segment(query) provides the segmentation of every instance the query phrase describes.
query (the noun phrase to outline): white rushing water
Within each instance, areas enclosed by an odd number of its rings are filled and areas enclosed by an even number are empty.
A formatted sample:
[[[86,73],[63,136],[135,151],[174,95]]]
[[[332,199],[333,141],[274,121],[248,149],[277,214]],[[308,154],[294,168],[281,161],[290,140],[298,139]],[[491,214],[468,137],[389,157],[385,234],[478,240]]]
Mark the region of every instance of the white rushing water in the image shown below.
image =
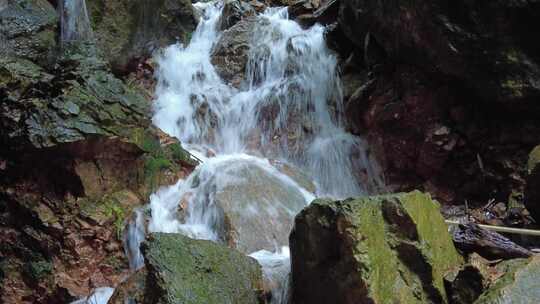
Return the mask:
[[[178,44],[168,47],[158,56],[157,85],[153,122],[165,132],[181,140],[182,145],[203,161],[189,177],[169,187],[164,187],[151,196],[149,207],[151,214],[148,225],[149,232],[182,233],[191,237],[230,244],[259,261],[266,278],[273,285],[272,303],[286,303],[290,268],[288,237],[295,215],[316,197],[324,196],[338,199],[367,194],[367,183],[381,185],[366,153],[366,145],[361,139],[346,132],[342,124],[343,101],[336,57],[326,47],[324,36],[325,27],[317,25],[305,30],[289,19],[286,8],[270,8],[260,15],[251,41],[245,81],[238,89],[224,82],[219,76],[211,62],[212,51],[222,34],[217,30],[222,8],[221,1],[194,4],[203,16],[188,46]],[[131,269],[138,269],[144,264],[138,248],[145,235],[143,212],[138,212],[128,226],[125,236],[125,245]],[[230,223],[237,224],[233,241],[225,232],[225,215]],[[369,178],[361,183],[358,171]]]
[[[58,9],[60,17],[60,27],[61,29],[60,34],[61,42],[82,41],[89,41],[92,37],[92,32],[85,0],[59,0]]]

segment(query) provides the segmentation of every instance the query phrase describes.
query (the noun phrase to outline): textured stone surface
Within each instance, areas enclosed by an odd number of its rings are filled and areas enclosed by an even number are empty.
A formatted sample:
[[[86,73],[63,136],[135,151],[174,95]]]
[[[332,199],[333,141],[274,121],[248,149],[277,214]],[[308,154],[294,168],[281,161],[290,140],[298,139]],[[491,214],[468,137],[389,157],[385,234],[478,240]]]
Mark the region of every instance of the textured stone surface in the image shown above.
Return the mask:
[[[58,22],[58,18],[55,10],[51,4],[45,0],[4,0],[0,5],[0,59],[9,55],[40,62],[47,61],[52,54],[53,49],[56,45],[56,34]]]
[[[443,277],[445,273],[462,262],[453,245],[445,223],[439,212],[439,204],[431,199],[428,195],[418,192],[369,197],[342,201],[317,200],[304,210],[297,216],[291,238],[293,301],[301,303],[447,303],[447,296],[443,284]]]
[[[129,64],[142,58],[151,56],[159,47],[167,46],[176,42],[188,42],[197,22],[192,5],[190,0],[159,0],[155,1],[143,0],[96,0],[87,2],[92,25],[97,44],[111,63],[114,70],[121,73],[130,69]]]
[[[199,240],[193,240],[178,234],[167,234],[157,233],[151,235],[149,239],[142,245],[148,272],[145,303],[158,303],[162,304],[185,303],[216,304],[221,303],[254,304],[259,303],[259,298],[262,288],[262,273],[259,265],[255,260],[236,251],[209,241]]]
[[[236,87],[240,87],[246,76],[245,74],[250,48],[250,42],[257,30],[258,25],[261,21],[254,17],[249,17],[240,21],[230,28],[224,31],[222,35],[212,51],[211,63],[216,67],[216,71],[221,78]]]
[[[534,257],[527,260],[514,260],[502,263],[496,268],[505,274],[501,277],[485,292],[481,296],[475,303],[477,304],[498,303],[502,304],[521,303],[537,303],[540,298],[540,289],[537,287],[540,280],[540,257]]]

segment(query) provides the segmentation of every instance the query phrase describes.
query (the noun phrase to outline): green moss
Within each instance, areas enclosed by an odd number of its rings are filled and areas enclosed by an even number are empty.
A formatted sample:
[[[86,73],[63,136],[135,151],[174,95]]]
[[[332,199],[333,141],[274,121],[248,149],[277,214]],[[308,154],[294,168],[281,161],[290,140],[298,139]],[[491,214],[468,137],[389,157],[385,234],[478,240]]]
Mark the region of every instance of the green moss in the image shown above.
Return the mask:
[[[443,278],[446,272],[453,267],[462,263],[463,261],[453,246],[453,242],[443,218],[440,212],[440,204],[430,198],[429,194],[425,194],[418,191],[413,192],[401,195],[400,201],[415,223],[420,237],[421,252],[429,253],[426,257],[431,265],[434,265],[432,274],[434,279],[435,287],[444,295],[444,287]]]
[[[114,229],[117,238],[121,239],[127,217],[131,214],[132,210],[135,206],[131,205],[128,200],[122,198],[123,192],[122,191],[107,195],[97,200],[93,200],[86,198],[81,199],[78,201],[79,211],[83,217],[91,219],[101,225],[106,225],[110,223]]]
[[[520,79],[505,79],[501,84],[502,88],[507,90],[514,97],[523,97],[524,95],[523,91],[526,86]]]
[[[53,271],[53,267],[52,263],[44,260],[38,260],[36,261],[31,261],[25,264],[24,269],[24,273],[32,279],[37,281],[42,280],[51,275]]]
[[[224,303],[253,304],[258,303],[257,297],[261,287],[262,273],[260,267],[255,260],[236,251],[209,241],[193,240],[178,234],[160,234],[153,234],[143,248],[149,274],[150,283],[158,285],[154,290],[160,293],[155,297],[160,299],[159,303],[184,303],[219,304]]]
[[[126,219],[126,212],[121,205],[116,202],[112,201],[107,201],[103,206],[103,211],[106,216],[112,220],[117,234],[117,238],[121,240],[122,233],[124,228],[124,224]]]
[[[328,276],[337,276],[332,280],[345,282],[337,284],[338,291],[358,288],[353,293],[360,294],[367,293],[374,303],[418,303],[439,302],[448,303],[443,281],[444,275],[451,269],[463,263],[462,259],[456,251],[444,220],[439,210],[440,205],[425,193],[415,192],[367,197],[342,201],[318,200],[314,202],[300,214],[295,223],[300,227],[311,226],[314,231],[319,231],[317,227],[328,227],[323,231],[338,231],[319,239],[319,235],[290,236],[294,246],[304,246],[313,247],[309,254],[325,256],[325,252],[334,250],[329,248],[324,248],[325,244],[313,245],[314,244],[332,242],[336,239],[342,239],[338,246],[344,246],[340,250],[342,257],[340,263],[346,263],[348,270],[336,275],[331,265]],[[314,265],[327,263],[328,261],[308,261]],[[303,238],[309,239],[310,244],[301,243]],[[352,254],[346,251],[349,246],[352,246]],[[302,230],[304,234],[309,234],[311,230]],[[345,266],[334,266],[340,268]]]
[[[173,160],[177,161],[178,162],[184,162],[191,163],[191,157],[189,153],[184,149],[182,147],[179,143],[175,143],[168,146],[168,147],[171,151],[172,156]]]
[[[531,173],[540,162],[540,144],[533,149],[529,155],[528,164],[527,163],[528,172]]]

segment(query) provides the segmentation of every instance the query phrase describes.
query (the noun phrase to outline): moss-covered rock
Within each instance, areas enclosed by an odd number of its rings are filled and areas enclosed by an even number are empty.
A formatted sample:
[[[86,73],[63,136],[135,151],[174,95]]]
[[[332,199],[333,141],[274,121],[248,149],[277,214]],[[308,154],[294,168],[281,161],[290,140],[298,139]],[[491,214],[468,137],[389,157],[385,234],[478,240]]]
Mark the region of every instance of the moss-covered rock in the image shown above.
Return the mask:
[[[443,284],[443,277],[446,272],[462,262],[454,247],[446,225],[439,211],[439,204],[428,195],[416,192],[352,199],[342,201],[316,200],[297,216],[294,229],[290,237],[292,262],[293,300],[297,303],[447,303],[447,297]]]
[[[527,181],[525,192],[525,198],[524,200],[525,206],[530,213],[533,218],[538,222],[540,222],[540,146],[536,146],[529,155],[528,164],[528,170],[529,174],[526,181]]]
[[[139,0],[134,1],[126,0],[97,0],[88,2],[89,14],[97,44],[111,63],[114,69],[121,70],[125,69],[130,60],[151,55],[157,48],[166,46],[175,42],[187,42],[196,26],[196,20],[193,7],[190,0],[159,0],[155,1]]]
[[[503,263],[497,266],[497,270],[505,274],[501,277],[486,291],[482,294],[475,304],[480,304],[497,303],[501,304],[522,303],[537,303],[540,299],[540,289],[538,285],[540,281],[540,257],[537,256],[526,260],[524,259],[511,260]]]
[[[259,265],[255,260],[236,251],[209,241],[199,240],[194,240],[178,234],[166,234],[158,233],[153,235],[142,245],[148,273],[145,298],[145,303],[192,303],[210,304],[233,303],[238,304],[259,303],[259,295],[262,289],[262,273]]]

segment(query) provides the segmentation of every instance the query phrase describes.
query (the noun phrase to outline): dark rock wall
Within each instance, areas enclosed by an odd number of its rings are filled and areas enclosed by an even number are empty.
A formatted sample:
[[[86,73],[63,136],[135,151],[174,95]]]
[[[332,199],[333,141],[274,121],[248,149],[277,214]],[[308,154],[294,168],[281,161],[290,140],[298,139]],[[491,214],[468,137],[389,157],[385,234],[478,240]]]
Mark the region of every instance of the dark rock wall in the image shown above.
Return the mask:
[[[406,1],[341,1],[338,21],[328,34],[329,41],[341,55],[344,84],[350,127],[355,132],[367,135],[377,156],[383,165],[387,182],[395,190],[425,189],[444,203],[463,204],[465,200],[483,205],[491,198],[505,202],[522,200],[528,152],[540,141],[540,106],[538,102],[540,77],[538,50],[540,46],[529,28],[537,27],[540,5],[530,1]]]

